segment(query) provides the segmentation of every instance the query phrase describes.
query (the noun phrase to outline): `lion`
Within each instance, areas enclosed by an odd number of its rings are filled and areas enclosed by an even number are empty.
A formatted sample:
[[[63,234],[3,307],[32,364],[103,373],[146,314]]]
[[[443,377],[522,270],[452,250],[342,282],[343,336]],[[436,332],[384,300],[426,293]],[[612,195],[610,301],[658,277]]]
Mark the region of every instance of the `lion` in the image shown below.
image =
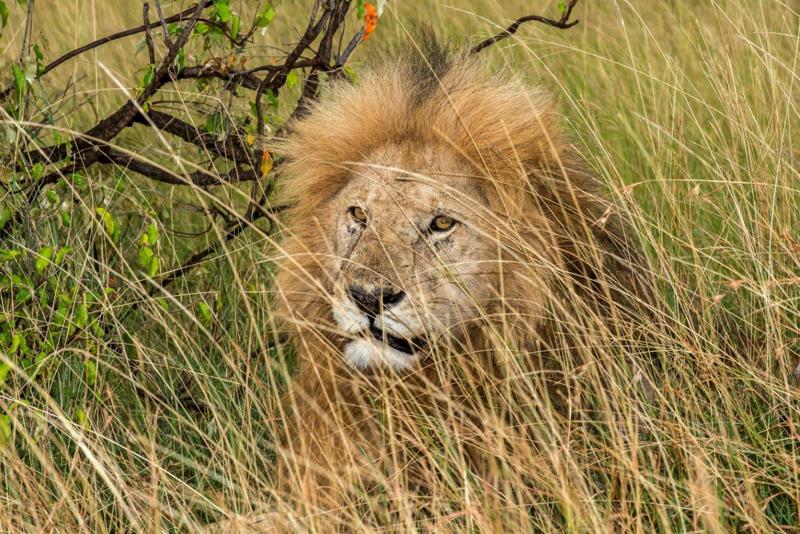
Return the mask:
[[[508,72],[492,70],[485,61],[467,54],[453,54],[434,47],[426,53],[401,54],[360,74],[356,83],[339,82],[301,118],[291,123],[287,139],[275,150],[285,157],[281,194],[294,205],[287,213],[276,278],[277,312],[292,347],[298,368],[289,384],[283,408],[285,435],[279,440],[280,491],[296,496],[301,505],[331,507],[357,483],[363,488],[392,488],[400,476],[410,488],[423,488],[435,475],[427,435],[413,425],[453,432],[464,470],[502,477],[480,451],[494,438],[526,455],[526,435],[490,437],[517,415],[507,402],[489,409],[487,401],[510,376],[523,377],[542,371],[547,377],[540,393],[527,391],[525,395],[542,399],[565,382],[556,364],[575,342],[574,332],[620,329],[640,319],[650,291],[641,254],[631,228],[564,133],[552,97]]]

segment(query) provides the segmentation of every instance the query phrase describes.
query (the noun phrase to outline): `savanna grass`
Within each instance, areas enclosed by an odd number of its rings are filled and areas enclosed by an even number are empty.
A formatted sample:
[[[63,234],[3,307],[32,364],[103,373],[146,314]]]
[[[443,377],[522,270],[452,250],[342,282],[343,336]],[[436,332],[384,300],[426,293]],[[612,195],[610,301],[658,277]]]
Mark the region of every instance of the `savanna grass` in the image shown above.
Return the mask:
[[[388,482],[381,493],[350,498],[334,519],[355,530],[396,529],[591,531],[791,531],[800,528],[800,482],[797,448],[800,420],[795,372],[800,353],[800,169],[798,164],[800,7],[790,2],[648,0],[580,3],[580,24],[566,32],[531,25],[484,53],[555,95],[576,145],[633,221],[659,291],[652,308],[664,311],[646,332],[653,341],[645,354],[595,338],[579,358],[560,362],[573,383],[575,404],[569,417],[529,390],[513,397],[517,422],[530,428],[529,456],[510,456],[500,446],[491,452],[508,479],[500,498],[470,473],[452,429],[411,421],[404,437],[424,443],[438,474],[428,494],[410,495]],[[257,528],[267,528],[276,510],[298,527],[330,529],[332,519],[297,509],[275,492],[273,436],[278,433],[281,393],[295,363],[271,314],[273,265],[280,256],[280,224],[262,221],[231,240],[202,213],[217,203],[242,211],[252,191],[236,184],[213,191],[157,184],[107,165],[83,183],[65,180],[28,229],[1,247],[26,251],[25,267],[42,283],[52,278],[54,296],[72,291],[96,295],[86,305],[112,334],[87,327],[77,335],[58,334],[34,381],[13,357],[13,336],[2,340],[0,359],[9,369],[1,391],[0,526],[4,531],[193,529],[237,515]],[[64,65],[41,82],[52,98],[49,107],[27,113],[30,123],[54,114],[47,131],[81,131],[118,106],[140,81],[146,54],[131,37]],[[439,2],[391,2],[374,35],[354,54],[354,72],[410,39],[417,21],[430,21],[439,37],[457,45],[493,34],[513,18],[530,12],[530,3],[466,0],[450,6]],[[96,37],[140,23],[141,4],[59,0],[35,2],[32,38],[52,57]],[[156,252],[167,272],[195,251],[219,243],[219,250],[188,276],[159,291],[137,263],[137,245],[150,224],[157,225]],[[229,101],[216,89],[183,83],[158,97],[173,110],[202,123],[211,110],[236,116],[247,109],[247,101]],[[197,160],[190,149],[138,127],[116,141],[160,165],[173,166],[177,154],[190,171]],[[277,2],[278,18],[252,51],[260,60],[295,37],[305,22],[309,2]],[[0,292],[0,320],[20,325],[24,336],[44,336],[58,327],[57,305],[28,306],[29,317],[16,316],[18,294]],[[12,22],[0,41],[0,70],[7,81],[24,32],[24,8],[12,7]],[[61,264],[35,265],[42,246],[71,248]],[[114,243],[98,206],[112,213],[124,234]],[[299,88],[286,94],[272,121],[278,128]],[[15,130],[14,118],[3,112],[0,127]],[[15,173],[0,167],[0,182],[10,185]],[[82,302],[71,299],[67,314],[76,318]],[[73,220],[66,231],[59,211],[66,209]],[[231,2],[243,14],[251,8]]]

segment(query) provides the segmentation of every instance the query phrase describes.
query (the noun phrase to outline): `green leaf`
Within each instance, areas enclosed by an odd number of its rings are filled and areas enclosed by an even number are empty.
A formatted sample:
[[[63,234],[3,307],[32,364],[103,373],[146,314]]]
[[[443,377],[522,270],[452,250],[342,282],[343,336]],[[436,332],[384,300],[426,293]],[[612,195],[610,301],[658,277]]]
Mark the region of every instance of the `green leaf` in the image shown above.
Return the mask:
[[[202,35],[206,34],[209,30],[209,25],[203,22],[198,22],[195,26],[194,30],[196,34],[201,35]]]
[[[358,0],[357,3],[357,16],[359,20],[364,19],[366,12],[366,0]]]
[[[12,431],[11,424],[11,416],[3,414],[5,415],[0,415],[0,444],[6,444],[10,441]]]
[[[31,299],[33,295],[30,289],[26,287],[22,287],[15,295],[15,305],[21,305],[25,303]]]
[[[75,313],[75,322],[77,326],[81,328],[85,328],[88,323],[89,317],[88,311],[88,307],[83,302],[77,306]]]
[[[92,321],[91,326],[92,331],[96,337],[102,339],[105,337],[105,333],[103,329],[100,325],[97,319],[96,319]]]
[[[60,248],[56,254],[54,263],[58,264],[62,263],[64,257],[71,251],[71,247],[65,246]]]
[[[261,28],[266,28],[272,22],[276,15],[276,11],[270,2],[256,17],[255,22],[256,27]]]
[[[178,50],[176,58],[176,64],[178,73],[182,72],[185,66],[186,56],[184,48],[183,47]]]
[[[57,325],[64,325],[69,317],[69,310],[68,305],[62,302],[57,308],[54,315],[54,323]]]
[[[52,247],[44,247],[39,251],[38,256],[35,262],[35,268],[37,273],[42,274],[45,269],[50,265],[52,256],[54,251]]]
[[[61,213],[61,220],[63,225],[66,226],[70,226],[71,222],[71,215],[68,211],[64,211],[62,212]]]
[[[22,68],[18,65],[14,64],[12,67],[13,74],[15,82],[15,86],[17,94],[20,97],[24,96],[26,84],[25,74]]]
[[[352,83],[356,83],[358,80],[357,74],[354,68],[350,65],[344,65],[343,70],[345,74]]]
[[[109,211],[104,208],[99,207],[95,209],[96,213],[100,216],[103,222],[105,229],[109,236],[113,236],[115,232],[117,226],[113,216]]]
[[[296,71],[295,70],[291,70],[286,76],[286,87],[290,89],[295,86],[297,85],[298,79],[298,75]]]
[[[44,58],[43,53],[41,49],[38,44],[34,44],[33,47],[33,51],[36,58],[38,62],[42,62]]]
[[[215,6],[215,12],[217,19],[221,22],[226,23],[230,20],[231,16],[231,11],[229,6],[226,1],[217,0],[214,2]]]
[[[240,17],[237,15],[233,15],[231,18],[231,25],[230,34],[233,39],[237,39],[239,35],[240,27]]]
[[[16,353],[16,352],[20,345],[22,337],[20,333],[15,333],[12,337],[12,341],[11,345],[8,350],[8,353],[12,354]]]
[[[153,258],[154,254],[152,249],[148,246],[144,246],[139,250],[138,257],[138,262],[140,266],[144,269],[148,269]]]
[[[558,4],[558,9],[561,14],[565,13],[567,8],[567,4],[565,0],[559,0],[557,6]]]
[[[223,131],[224,127],[224,120],[223,116],[221,112],[214,112],[207,117],[206,124],[206,130],[210,133],[219,133]]]
[[[206,303],[201,301],[196,305],[197,312],[202,324],[208,328],[211,324],[212,320],[212,316],[211,311],[209,307]]]
[[[140,88],[144,88],[149,87],[152,83],[154,79],[155,71],[155,65],[151,64],[148,67],[146,72],[142,80]]]
[[[0,209],[0,230],[4,227],[12,217],[12,212],[9,206],[4,203]]]
[[[151,245],[155,245],[158,240],[158,231],[157,227],[155,223],[150,223],[147,227],[147,231],[148,243]]]
[[[279,105],[279,102],[277,96],[272,90],[273,89],[268,88],[265,93],[270,104],[273,108],[277,109]]]
[[[41,162],[37,162],[32,166],[31,171],[31,176],[34,180],[38,180],[42,175],[44,170],[44,166]]]
[[[86,413],[83,408],[78,408],[75,413],[76,420],[81,427],[85,429],[89,429],[89,421]]]
[[[6,249],[4,250],[0,250],[0,261],[9,261],[13,260],[19,256],[22,255],[22,251],[15,249]]]
[[[156,276],[159,272],[159,260],[157,256],[152,256],[148,270],[148,274],[151,278]]]
[[[83,190],[87,187],[87,183],[85,177],[80,173],[74,173],[70,176],[74,184],[78,189]]]
[[[0,363],[0,387],[2,387],[6,380],[9,372],[11,368],[6,364],[4,363]]]
[[[86,360],[84,363],[84,368],[87,382],[90,386],[95,384],[97,376],[97,368],[95,362],[91,360]]]
[[[7,24],[8,19],[9,15],[9,11],[7,6],[4,0],[0,0],[0,23],[3,29]]]
[[[47,192],[46,196],[49,201],[53,204],[55,205],[59,202],[59,198],[57,194],[54,190],[53,191],[52,189]]]

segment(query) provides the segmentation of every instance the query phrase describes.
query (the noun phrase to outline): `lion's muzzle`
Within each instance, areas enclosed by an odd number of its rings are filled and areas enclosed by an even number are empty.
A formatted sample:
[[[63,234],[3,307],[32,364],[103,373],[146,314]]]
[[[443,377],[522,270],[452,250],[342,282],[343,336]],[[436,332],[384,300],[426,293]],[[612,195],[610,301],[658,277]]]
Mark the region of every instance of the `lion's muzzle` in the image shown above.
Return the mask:
[[[344,354],[349,363],[357,367],[365,368],[377,365],[386,365],[399,369],[409,368],[419,357],[420,352],[427,346],[427,341],[424,337],[411,332],[398,315],[407,297],[405,292],[394,287],[382,286],[374,287],[355,284],[346,287],[344,298],[334,300],[334,316],[339,326],[354,338],[345,345]]]

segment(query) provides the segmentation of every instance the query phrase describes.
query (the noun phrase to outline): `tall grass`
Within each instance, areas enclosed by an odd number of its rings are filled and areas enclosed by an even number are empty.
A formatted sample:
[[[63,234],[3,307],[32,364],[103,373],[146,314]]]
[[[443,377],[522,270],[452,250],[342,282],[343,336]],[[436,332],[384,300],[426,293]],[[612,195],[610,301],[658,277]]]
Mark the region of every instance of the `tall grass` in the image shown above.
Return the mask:
[[[439,468],[438,482],[427,497],[388,494],[339,513],[338,520],[358,531],[381,526],[397,530],[530,528],[546,531],[791,531],[800,528],[799,404],[795,369],[800,361],[800,185],[799,118],[800,6],[790,2],[657,0],[624,1],[580,3],[578,26],[565,32],[530,25],[489,51],[492,61],[553,92],[575,143],[611,192],[628,206],[659,286],[659,307],[670,312],[653,330],[660,346],[636,374],[609,348],[598,347],[594,360],[563,361],[578,390],[574,418],[527,396],[515,418],[534,429],[526,458],[490,450],[513,483],[503,501],[467,473],[462,451],[447,428],[431,429],[427,442]],[[62,333],[46,358],[47,373],[29,381],[3,339],[0,358],[11,369],[1,392],[0,527],[4,530],[193,530],[211,522],[239,516],[253,528],[268,528],[277,509],[297,527],[330,528],[327,517],[308,515],[275,493],[273,437],[291,349],[278,343],[271,311],[273,266],[280,253],[280,233],[264,222],[228,241],[217,224],[206,231],[200,211],[218,203],[241,209],[251,191],[243,186],[227,186],[213,198],[204,190],[163,186],[107,167],[84,188],[66,180],[58,191],[74,218],[64,239],[56,205],[44,206],[24,240],[12,244],[34,255],[44,245],[71,246],[65,265],[48,265],[59,295],[75,288],[95,295],[91,310],[115,326],[112,338],[86,328],[78,341]],[[140,78],[134,38],[104,47],[53,72],[44,82],[53,94],[72,83],[69,93],[52,101],[56,130],[82,130],[115,107]],[[354,55],[356,71],[404,41],[417,21],[429,20],[441,37],[456,44],[488,35],[531,9],[529,2],[468,0],[452,5],[436,2],[392,2],[376,33]],[[91,39],[139,23],[141,6],[87,0],[36,2],[33,39],[45,36],[51,57]],[[136,263],[136,242],[152,221],[158,221],[158,252],[165,271],[176,267],[191,252],[222,241],[221,251],[166,291],[156,291]],[[280,17],[255,49],[265,56],[297,35],[307,2],[278,3]],[[130,147],[167,166],[178,153],[193,163],[185,146],[167,144],[142,127],[125,135]],[[45,306],[27,318],[11,317],[14,300],[3,291],[0,315],[44,336],[56,322]],[[128,231],[117,246],[106,237],[96,207],[108,207]],[[21,27],[5,30],[0,72],[7,73],[23,33]],[[189,117],[185,97],[203,89],[184,83],[162,98]],[[235,115],[245,103],[231,104],[206,91],[206,106]],[[0,181],[10,184],[13,172],[0,169]],[[31,121],[44,121],[43,111],[32,113]],[[3,114],[0,123],[8,129],[13,121]],[[11,13],[22,21],[21,7]]]

